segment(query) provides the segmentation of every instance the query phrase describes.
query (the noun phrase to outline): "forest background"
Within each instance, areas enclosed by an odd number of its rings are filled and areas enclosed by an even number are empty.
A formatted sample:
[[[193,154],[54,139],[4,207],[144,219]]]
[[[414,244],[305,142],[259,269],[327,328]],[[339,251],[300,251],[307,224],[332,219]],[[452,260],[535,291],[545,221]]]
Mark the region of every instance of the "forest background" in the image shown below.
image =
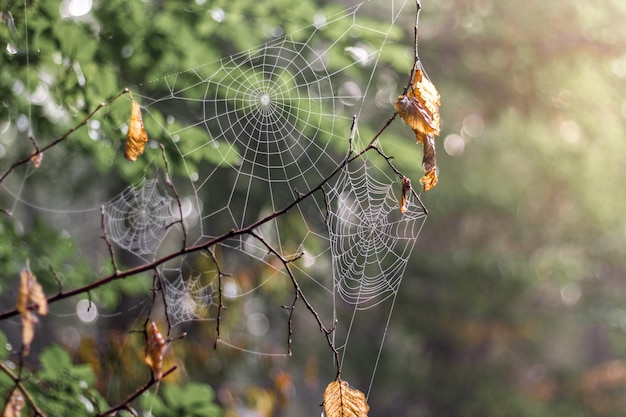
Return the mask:
[[[440,184],[421,197],[429,212],[402,282],[370,395],[371,416],[393,415],[420,416],[619,416],[626,405],[626,219],[626,197],[622,183],[626,151],[626,4],[620,0],[606,0],[593,5],[583,2],[502,2],[486,0],[425,0],[420,22],[420,59],[441,95],[442,134],[438,139]],[[256,46],[271,37],[271,28],[280,27],[284,34],[308,25],[316,11],[341,10],[352,3],[298,0],[179,2],[101,0],[82,16],[62,15],[72,1],[4,1],[0,1],[2,53],[0,57],[0,139],[2,171],[31,148],[24,123],[34,123],[37,138],[56,138],[85,118],[88,110],[124,89]],[[242,415],[317,415],[323,388],[333,375],[313,349],[296,335],[312,322],[295,323],[294,357],[278,361],[213,346],[215,333],[197,322],[188,331],[194,336],[176,342],[175,353],[186,364],[159,387],[194,382],[211,385],[224,412]],[[33,367],[64,361],[59,350],[40,357],[43,347],[58,342],[69,354],[79,376],[94,373],[93,385],[112,404],[146,381],[148,371],[140,359],[144,341],[128,332],[144,319],[130,309],[149,296],[151,279],[117,282],[93,294],[112,312],[127,311],[86,325],[74,317],[42,318],[28,363]],[[14,306],[19,274],[28,261],[49,295],[57,290],[49,266],[72,265],[67,285],[84,283],[91,275],[87,265],[76,261],[75,249],[51,226],[27,210],[0,218],[0,304],[3,311]],[[81,133],[56,150],[55,159],[62,160],[80,175],[111,175],[110,192],[119,192],[140,169],[120,158],[123,141],[114,109],[101,122],[109,138],[121,138],[105,146]],[[419,150],[406,126],[396,120],[385,148],[403,172],[421,172]],[[38,103],[29,103],[24,85],[36,86],[39,71],[45,68],[52,82],[48,85],[51,96],[73,115],[66,123],[55,123]],[[363,342],[346,365],[353,386],[367,387],[373,374],[370,364],[379,346]],[[391,41],[404,47],[404,54],[388,61],[403,81],[412,62],[413,10],[407,9],[400,38]],[[94,189],[69,188],[50,179],[31,191],[45,202],[92,197]],[[10,346],[19,346],[19,319],[13,318],[0,324]],[[387,326],[385,320],[354,330],[352,337],[380,336]],[[374,131],[384,123],[389,112],[361,115]],[[67,328],[79,328],[80,339],[69,346],[62,336]],[[185,396],[182,391],[163,403],[172,411]],[[209,11],[225,10],[227,18],[219,23]],[[13,199],[1,189],[0,201],[10,207]],[[0,398],[7,398],[7,379],[0,388]],[[16,357],[2,351],[5,362]]]

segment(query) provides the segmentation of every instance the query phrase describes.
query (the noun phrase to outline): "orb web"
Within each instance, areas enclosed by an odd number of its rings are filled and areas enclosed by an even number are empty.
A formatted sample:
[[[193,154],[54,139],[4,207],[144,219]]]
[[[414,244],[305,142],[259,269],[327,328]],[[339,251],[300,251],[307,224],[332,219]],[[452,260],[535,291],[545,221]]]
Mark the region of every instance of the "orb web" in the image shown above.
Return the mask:
[[[132,253],[139,255],[154,255],[167,234],[169,229],[177,220],[173,210],[174,199],[165,194],[160,190],[158,178],[147,179],[143,177],[140,181],[128,187],[116,197],[104,205],[104,226],[108,237],[120,247]]]
[[[328,225],[333,266],[333,276],[336,290],[344,301],[361,309],[371,308],[396,295],[407,263],[426,216],[423,206],[415,204],[410,198],[407,203],[407,211],[403,214],[399,208],[400,181],[391,179],[382,175],[383,171],[365,158],[361,161],[353,163],[343,170],[335,185],[328,194],[329,208],[327,220]]]
[[[222,241],[219,246],[239,252],[238,265],[223,265],[226,273],[233,273],[256,261],[272,272],[271,282],[289,282],[290,276],[282,265],[268,265],[268,244],[287,259],[298,258],[289,266],[298,279],[310,280],[320,291],[319,299],[326,303],[335,291],[348,303],[362,309],[371,307],[396,294],[410,253],[425,215],[419,206],[409,204],[409,211],[402,216],[398,207],[399,180],[388,175],[371,161],[361,164],[357,160],[341,171],[338,179],[329,177],[345,157],[349,147],[357,151],[368,143],[371,137],[352,131],[353,120],[361,114],[376,115],[384,108],[393,113],[393,102],[401,88],[394,71],[379,63],[390,38],[399,34],[396,22],[408,2],[400,1],[387,8],[387,19],[374,20],[371,16],[381,17],[371,1],[332,16],[317,16],[315,24],[246,51],[153,81],[148,86],[162,95],[141,95],[145,121],[161,128],[151,135],[165,139],[168,159],[179,161],[187,181],[177,181],[176,186],[183,198],[193,202],[190,215],[198,221],[188,227],[188,244],[198,244],[269,218],[251,234],[244,234]],[[168,289],[174,309],[188,301],[194,278],[189,274],[175,277]],[[208,318],[194,313],[198,308],[192,307],[187,315],[180,310],[169,311],[181,321]],[[279,216],[272,217],[300,196],[313,190],[319,191]],[[322,191],[321,183],[335,184],[327,195]],[[376,163],[386,164],[384,158],[377,158]],[[216,310],[206,309],[208,316]]]
[[[152,83],[161,85],[166,94],[160,97],[142,97],[142,104],[150,117],[152,107],[178,109],[166,116],[167,122],[154,117],[183,163],[196,199],[196,210],[201,216],[199,237],[216,236],[233,228],[240,228],[262,218],[262,214],[279,210],[300,193],[305,193],[320,183],[344,157],[353,117],[362,110],[379,58],[397,15],[386,25],[371,26],[367,17],[361,16],[362,4],[347,11],[318,19],[316,24],[263,45],[199,67],[186,72],[174,74]],[[323,216],[324,203],[315,199],[317,217]],[[354,80],[355,73],[360,79],[359,84]]]
[[[171,325],[175,326],[181,323],[196,320],[203,320],[210,319],[210,308],[215,305],[214,299],[217,295],[212,283],[203,286],[200,276],[193,276],[185,278],[181,272],[176,278],[165,282],[165,289],[164,291],[168,316]]]

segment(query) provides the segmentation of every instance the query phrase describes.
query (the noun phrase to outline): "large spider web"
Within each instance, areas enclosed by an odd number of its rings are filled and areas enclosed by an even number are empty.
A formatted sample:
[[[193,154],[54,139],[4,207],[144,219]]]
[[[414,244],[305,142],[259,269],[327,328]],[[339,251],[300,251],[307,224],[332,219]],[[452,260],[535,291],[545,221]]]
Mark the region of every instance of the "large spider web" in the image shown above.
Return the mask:
[[[151,126],[150,137],[164,145],[165,158],[182,166],[171,176],[181,198],[175,196],[169,186],[170,171],[154,174],[151,166],[117,195],[102,195],[94,188],[91,207],[68,207],[64,201],[39,201],[21,191],[32,174],[41,182],[47,168],[58,183],[71,188],[73,177],[90,174],[92,167],[56,165],[46,154],[46,166],[23,173],[22,180],[2,184],[20,203],[51,213],[59,227],[77,236],[85,232],[72,229],[75,216],[91,216],[94,237],[102,223],[112,245],[143,260],[152,260],[160,253],[179,251],[182,233],[188,246],[197,244],[264,219],[325,182],[306,200],[253,230],[256,235],[246,234],[225,240],[215,254],[184,255],[159,267],[170,324],[176,325],[191,321],[216,319],[220,303],[243,303],[258,323],[245,322],[249,334],[262,335],[261,316],[269,311],[258,303],[261,290],[279,292],[290,285],[287,269],[267,247],[271,247],[287,259],[298,258],[289,265],[299,283],[308,286],[313,301],[343,302],[358,311],[373,308],[397,295],[405,268],[426,216],[422,205],[410,198],[406,214],[399,211],[401,179],[381,155],[370,152],[330,176],[351,149],[357,153],[373,137],[360,115],[393,111],[393,102],[401,89],[380,61],[401,14],[413,15],[412,1],[369,1],[334,15],[316,15],[313,25],[258,47],[150,82],[145,91],[164,91],[162,95],[134,90],[134,97],[141,103],[146,125]],[[160,159],[150,145],[138,164]],[[237,347],[257,352],[267,351],[266,346],[250,344]],[[334,311],[322,318],[330,323],[336,318]],[[284,305],[289,305],[294,292],[287,292]],[[406,60],[411,61],[412,46],[408,44]]]
[[[190,236],[191,241],[200,242],[255,222],[281,209],[298,196],[318,186],[344,157],[348,148],[363,146],[358,133],[350,140],[350,126],[365,107],[377,101],[373,85],[377,80],[378,62],[394,24],[406,4],[401,2],[390,7],[392,12],[386,25],[367,25],[370,3],[363,3],[336,15],[317,18],[314,25],[247,51],[154,81],[167,93],[160,97],[143,96],[141,100],[146,114],[163,109],[181,109],[160,125],[169,152],[173,151],[182,159],[189,181],[187,185],[193,204],[192,211],[199,219]],[[377,167],[384,159],[374,160],[352,164],[329,182],[325,197],[321,192],[255,230],[264,242],[247,235],[223,242],[242,256],[269,266],[276,276],[286,279],[283,267],[272,261],[266,245],[270,244],[287,257],[303,255],[303,261],[294,263],[291,267],[328,294],[338,293],[344,301],[362,309],[372,307],[397,294],[404,269],[425,216],[422,206],[409,204],[409,211],[402,216],[398,208],[400,180],[393,172]],[[213,309],[203,308],[180,309],[180,301],[207,302],[209,294],[215,294],[215,282],[203,289],[195,277],[177,274],[178,264],[165,269],[173,280],[167,290],[172,323],[211,318]],[[354,72],[369,73],[362,85],[355,83],[352,76]],[[228,272],[236,274],[243,261],[235,264]],[[332,30],[335,35],[330,40],[325,34]],[[334,279],[327,281],[328,271]]]

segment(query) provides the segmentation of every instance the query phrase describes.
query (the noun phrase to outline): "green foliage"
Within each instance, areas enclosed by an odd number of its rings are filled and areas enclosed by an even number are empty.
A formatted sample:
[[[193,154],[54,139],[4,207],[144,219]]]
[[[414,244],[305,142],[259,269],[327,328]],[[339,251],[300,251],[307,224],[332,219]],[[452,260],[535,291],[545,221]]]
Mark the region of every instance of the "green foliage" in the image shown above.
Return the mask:
[[[40,355],[41,365],[40,370],[24,378],[22,384],[30,393],[38,407],[48,415],[66,415],[69,409],[74,417],[92,416],[99,411],[108,409],[108,405],[104,399],[93,387],[96,381],[95,374],[88,365],[77,365],[73,364],[66,350],[58,346],[50,346]],[[4,372],[0,372],[0,395],[6,399],[8,391],[13,389],[14,385]]]
[[[220,409],[215,403],[215,395],[211,387],[205,384],[195,383],[190,383],[185,386],[179,386],[167,384],[161,386],[159,394],[147,394],[142,396],[140,402],[143,409],[150,410],[151,415],[162,417],[218,417],[222,415]]]

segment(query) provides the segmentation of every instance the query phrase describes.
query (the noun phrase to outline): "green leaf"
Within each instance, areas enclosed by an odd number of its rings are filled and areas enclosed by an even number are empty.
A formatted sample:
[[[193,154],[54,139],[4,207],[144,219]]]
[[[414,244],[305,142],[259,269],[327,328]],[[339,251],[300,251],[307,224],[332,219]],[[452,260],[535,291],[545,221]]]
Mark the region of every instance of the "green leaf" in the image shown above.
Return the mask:
[[[167,385],[163,387],[160,394],[161,398],[150,395],[142,396],[140,401],[143,408],[151,410],[153,415],[161,417],[219,417],[221,414],[221,409],[214,403],[215,395],[211,387],[205,384],[191,383],[183,387],[172,385]]]

